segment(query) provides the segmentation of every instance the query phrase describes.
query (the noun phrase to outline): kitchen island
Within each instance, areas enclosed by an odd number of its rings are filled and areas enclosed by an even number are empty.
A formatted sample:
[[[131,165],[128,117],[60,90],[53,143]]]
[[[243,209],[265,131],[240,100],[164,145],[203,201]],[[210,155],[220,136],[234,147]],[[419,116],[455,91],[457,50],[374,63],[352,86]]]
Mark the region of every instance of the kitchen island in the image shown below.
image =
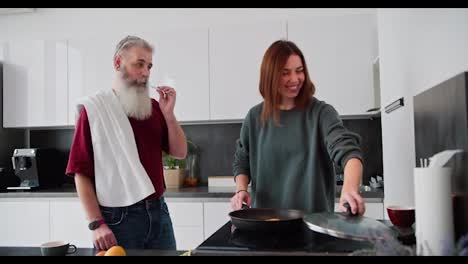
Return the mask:
[[[74,186],[68,185],[61,188],[31,191],[32,192],[0,192],[0,212],[8,217],[0,218],[0,232],[3,236],[0,240],[0,246],[11,247],[36,247],[44,242],[58,240],[67,240],[81,248],[92,248],[91,232],[89,232],[86,218]],[[167,189],[164,195],[170,212],[176,238],[178,250],[193,250],[229,220],[228,214],[231,210],[230,205],[230,199],[234,194],[235,188],[227,187],[216,187],[201,186],[188,188]],[[363,189],[362,195],[366,204],[366,216],[376,219],[384,219],[383,196],[383,190]],[[335,209],[337,209],[340,187],[337,187],[335,205]],[[34,219],[33,223],[29,219]]]
[[[237,229],[229,222],[228,222],[191,252],[192,255],[232,255],[239,256],[250,255],[254,256],[271,255],[289,255],[293,256],[306,255],[348,255],[355,251],[362,250],[372,250],[374,246],[370,243],[365,241],[356,241],[348,239],[337,238],[312,231],[305,226],[298,231],[294,232],[281,230],[264,232],[256,231],[244,231]]]
[[[323,255],[327,256],[338,255],[336,256],[391,254],[396,253],[386,248],[382,248],[381,244],[374,244],[370,240],[356,240],[336,237],[329,235],[316,232],[308,228],[305,224],[297,231],[293,231],[289,229],[270,229],[266,232],[262,232],[257,230],[241,230],[237,228],[229,221],[228,221],[190,253],[195,256],[221,256],[225,255],[236,256],[319,256]],[[415,243],[414,228],[403,229],[393,226],[389,220],[380,220],[384,225],[388,226],[395,239],[399,242],[400,246],[404,245],[414,249]]]
[[[41,251],[39,247],[0,247],[0,256],[41,256]],[[146,250],[126,249],[127,256],[179,256],[184,254],[184,251],[170,250]],[[91,248],[77,248],[76,252],[66,256],[95,256],[98,250]]]

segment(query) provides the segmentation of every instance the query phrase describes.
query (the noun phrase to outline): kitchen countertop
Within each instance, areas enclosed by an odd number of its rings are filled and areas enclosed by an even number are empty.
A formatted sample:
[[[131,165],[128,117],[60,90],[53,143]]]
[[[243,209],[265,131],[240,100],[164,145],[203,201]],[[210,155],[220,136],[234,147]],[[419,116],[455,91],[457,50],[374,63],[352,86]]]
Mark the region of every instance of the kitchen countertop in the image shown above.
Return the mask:
[[[199,201],[228,201],[234,195],[235,189],[234,187],[216,187],[201,186],[197,187],[188,187],[176,189],[177,188],[168,188],[164,195],[168,201],[177,201],[181,202],[186,201],[190,201],[194,202]],[[72,185],[66,185],[60,188],[31,191],[0,192],[0,199],[5,198],[77,198],[78,196],[75,187]],[[384,195],[383,189],[374,189],[367,186],[365,188],[361,188],[361,194],[365,201],[366,202],[382,202]],[[337,186],[336,191],[336,201],[338,201],[339,195],[341,190],[341,186]]]
[[[196,249],[191,252],[191,256],[348,256],[352,254],[348,252],[318,252],[296,251],[289,252],[285,251],[242,251],[220,250],[196,250]]]
[[[41,251],[39,247],[0,247],[0,256],[41,256]],[[179,256],[185,253],[185,251],[169,250],[146,250],[126,249],[127,256]],[[74,253],[66,256],[93,256],[99,251],[92,248],[77,248],[77,251]]]

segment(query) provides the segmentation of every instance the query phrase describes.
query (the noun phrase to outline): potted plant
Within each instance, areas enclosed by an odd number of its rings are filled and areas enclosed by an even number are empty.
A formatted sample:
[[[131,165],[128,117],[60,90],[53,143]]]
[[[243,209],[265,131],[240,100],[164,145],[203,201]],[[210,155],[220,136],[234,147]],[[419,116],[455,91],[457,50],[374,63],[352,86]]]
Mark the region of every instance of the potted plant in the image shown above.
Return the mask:
[[[163,165],[164,179],[166,186],[166,188],[180,188],[183,184],[183,183],[185,176],[185,159],[180,160],[173,157],[164,152],[163,153]]]

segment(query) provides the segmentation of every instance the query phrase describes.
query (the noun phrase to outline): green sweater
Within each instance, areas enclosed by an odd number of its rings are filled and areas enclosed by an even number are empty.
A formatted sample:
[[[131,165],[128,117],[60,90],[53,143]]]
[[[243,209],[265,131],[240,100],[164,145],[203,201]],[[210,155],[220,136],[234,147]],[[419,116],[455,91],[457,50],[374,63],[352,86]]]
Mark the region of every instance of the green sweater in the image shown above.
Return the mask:
[[[248,112],[241,129],[240,138],[236,143],[236,150],[233,165],[233,175],[245,174],[249,176],[251,182],[253,207],[258,208],[277,208],[302,210],[307,213],[325,211],[334,212],[335,180],[334,164],[342,169],[350,158],[362,159],[360,147],[360,136],[345,129],[336,110],[330,105],[313,97],[309,105],[304,109],[280,110],[280,127],[275,126],[272,117],[262,128],[260,119],[263,103],[256,105]]]

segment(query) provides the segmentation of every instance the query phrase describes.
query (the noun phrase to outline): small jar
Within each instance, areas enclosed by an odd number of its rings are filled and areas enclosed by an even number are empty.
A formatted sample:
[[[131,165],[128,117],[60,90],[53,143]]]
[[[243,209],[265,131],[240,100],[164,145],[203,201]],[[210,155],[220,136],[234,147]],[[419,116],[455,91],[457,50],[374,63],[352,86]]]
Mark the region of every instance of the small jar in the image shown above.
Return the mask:
[[[198,173],[197,174],[198,168],[198,156],[195,154],[193,154],[192,153],[188,155],[187,160],[186,166],[187,172],[186,178],[184,180],[184,186],[189,187],[193,187],[198,186],[199,182]]]

